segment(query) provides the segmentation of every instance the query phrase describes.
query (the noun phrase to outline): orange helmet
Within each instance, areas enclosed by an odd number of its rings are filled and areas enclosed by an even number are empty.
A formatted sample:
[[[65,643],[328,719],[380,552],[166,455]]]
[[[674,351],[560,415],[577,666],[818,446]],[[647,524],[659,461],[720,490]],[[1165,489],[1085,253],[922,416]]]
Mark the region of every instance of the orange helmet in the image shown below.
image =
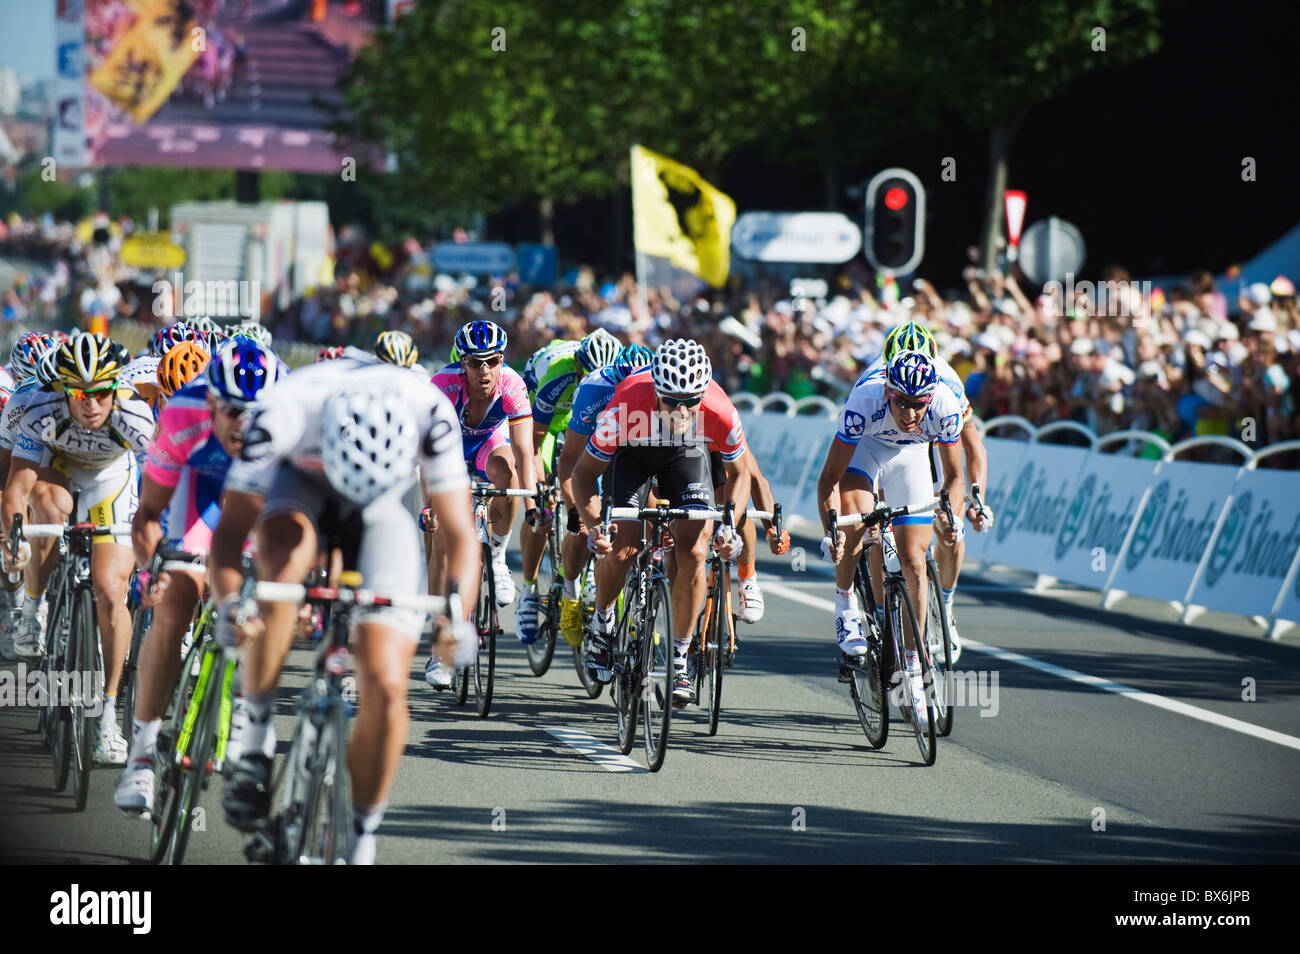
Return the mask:
[[[183,341],[172,347],[160,360],[157,372],[158,383],[163,394],[169,397],[203,371],[210,359],[209,352],[195,341]]]

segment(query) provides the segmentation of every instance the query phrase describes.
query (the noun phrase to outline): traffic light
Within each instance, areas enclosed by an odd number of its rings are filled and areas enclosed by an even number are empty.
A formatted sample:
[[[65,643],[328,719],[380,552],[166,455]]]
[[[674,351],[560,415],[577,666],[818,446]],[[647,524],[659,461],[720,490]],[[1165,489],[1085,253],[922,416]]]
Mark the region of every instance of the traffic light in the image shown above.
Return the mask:
[[[906,169],[892,168],[878,173],[868,184],[865,196],[866,207],[864,249],[869,262],[878,270],[889,270],[897,274],[908,274],[918,266],[924,254],[924,231],[925,191],[917,177]]]

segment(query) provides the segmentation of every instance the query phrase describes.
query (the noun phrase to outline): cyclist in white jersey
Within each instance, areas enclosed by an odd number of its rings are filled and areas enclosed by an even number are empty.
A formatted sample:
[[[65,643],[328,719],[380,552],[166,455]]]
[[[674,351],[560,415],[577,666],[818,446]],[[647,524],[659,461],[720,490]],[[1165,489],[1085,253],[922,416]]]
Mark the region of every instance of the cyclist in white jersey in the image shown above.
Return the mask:
[[[828,526],[829,509],[841,514],[866,512],[875,507],[877,494],[891,507],[922,506],[933,499],[927,444],[937,442],[946,488],[953,500],[964,500],[965,490],[959,449],[961,408],[953,392],[939,384],[933,362],[924,352],[900,352],[888,365],[884,377],[863,379],[848,397],[818,482],[819,511],[828,532],[822,543],[823,556],[836,562],[836,638],[842,653],[862,656],[867,647],[852,585],[864,529],[861,525],[839,530]],[[925,630],[925,553],[931,538],[933,518],[928,514],[903,517],[892,523],[903,575],[913,597],[922,634]],[[920,696],[920,676],[914,650],[907,653],[914,698]],[[962,518],[955,515],[955,525],[939,536],[954,545],[962,534]]]
[[[15,515],[26,514],[29,496],[37,523],[63,523],[72,511],[71,489],[79,491],[76,521],[88,520],[100,524],[130,524],[138,498],[136,455],[146,450],[155,426],[148,406],[133,391],[121,387],[120,374],[129,356],[123,347],[97,334],[81,334],[59,348],[55,362],[59,391],[44,392],[29,405],[18,429],[0,511],[6,536]],[[116,690],[129,645],[132,620],[126,608],[127,583],[134,561],[128,534],[95,538],[91,569],[104,662],[106,704],[100,719],[95,748],[96,762],[123,765],[128,747],[116,725]],[[43,652],[44,622],[36,605],[49,573],[42,553],[40,587],[28,602],[33,609],[21,622],[17,642],[37,659]],[[6,545],[2,566],[6,572],[23,569],[39,543],[52,551],[52,541],[42,540],[23,546],[16,560]]]
[[[270,720],[275,691],[294,630],[298,608],[285,604],[265,604],[246,627],[237,628],[240,550],[256,523],[258,578],[263,580],[300,583],[315,563],[320,547],[333,543],[342,551],[344,569],[361,571],[365,585],[387,595],[418,594],[424,589],[419,537],[414,517],[402,503],[419,461],[425,499],[438,520],[453,581],[457,581],[465,605],[474,606],[480,569],[457,417],[450,403],[428,381],[352,347],[340,359],[306,366],[290,374],[253,414],[244,431],[241,458],[232,464],[209,558],[217,604],[216,631],[226,643],[253,637],[241,664],[247,719],[239,744],[244,755],[235,768],[223,802],[229,824],[246,831],[259,828],[268,812],[275,736]],[[362,700],[349,753],[357,836],[353,862],[373,862],[377,830],[406,741],[409,719],[406,702],[409,667],[425,621],[422,613],[389,608],[356,613],[353,649]],[[477,650],[477,631],[463,622],[434,648],[447,663],[465,665]]]

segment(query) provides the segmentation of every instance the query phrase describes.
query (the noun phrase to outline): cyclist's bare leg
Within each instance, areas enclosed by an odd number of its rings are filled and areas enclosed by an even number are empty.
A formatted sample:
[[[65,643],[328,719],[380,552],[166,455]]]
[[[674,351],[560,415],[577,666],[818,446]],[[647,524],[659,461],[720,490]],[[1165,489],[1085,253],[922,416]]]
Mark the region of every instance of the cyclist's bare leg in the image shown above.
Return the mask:
[[[612,524],[613,550],[595,564],[596,606],[598,610],[612,610],[623,587],[627,572],[639,551],[641,536],[639,521],[619,521]]]
[[[315,564],[317,557],[317,535],[308,516],[296,511],[286,511],[274,514],[259,523],[256,532],[258,548],[255,558],[258,579],[267,581],[301,583]],[[265,622],[265,632],[261,639],[250,642],[243,658],[242,675],[245,694],[262,696],[273,692],[277,686],[282,665],[290,647],[298,614],[298,606],[287,602],[270,602],[261,605],[261,614]]]
[[[407,741],[409,722],[407,699],[410,664],[418,645],[417,641],[388,623],[373,621],[357,625],[353,648],[358,678],[358,689],[362,704],[358,710],[348,754],[354,804],[360,807],[376,807],[386,801]]]
[[[131,635],[131,617],[125,602],[129,578],[135,563],[131,546],[118,544],[110,538],[94,544],[91,557],[91,574],[96,606],[104,665],[106,694],[115,698],[119,681],[129,647]]]
[[[190,622],[200,593],[200,577],[184,571],[169,571],[170,581],[159,605],[154,608],[151,622],[141,644],[138,666],[135,718],[146,723],[163,716],[170,696],[178,680],[181,666],[180,649],[182,637]]]
[[[866,513],[875,508],[875,498],[869,480],[863,475],[847,472],[841,479],[839,484],[840,506],[839,515]],[[859,523],[842,528],[845,535],[845,544],[841,558],[835,569],[836,585],[839,590],[851,590],[866,528]]]
[[[500,445],[488,457],[484,470],[490,482],[499,489],[519,488],[519,477],[509,445]],[[520,498],[514,497],[494,498],[489,505],[489,521],[492,533],[500,539],[507,540],[513,527],[517,513]]]
[[[965,543],[964,539],[951,548],[937,541],[934,549],[935,557],[939,572],[940,583],[943,589],[950,590],[956,587],[965,551]]]
[[[72,500],[65,477],[52,469],[43,468],[39,472],[30,500],[32,516],[36,523],[63,523],[71,512]],[[39,599],[58,560],[58,552],[53,538],[36,538],[31,540],[32,558],[25,572],[25,581],[28,598]]]
[[[681,647],[690,640],[696,617],[703,605],[707,587],[705,569],[713,521],[677,520],[672,525],[677,573],[671,588],[672,605],[675,628],[674,639]]]
[[[924,634],[926,622],[928,583],[925,554],[932,535],[932,525],[928,522],[923,524],[901,524],[894,527],[893,532],[904,578],[908,586],[920,631]],[[904,622],[906,646],[909,650],[916,648],[909,620]]]
[[[564,577],[566,581],[577,581],[582,575],[586,567],[587,562],[590,557],[585,530],[575,534],[567,534],[562,542],[561,553],[564,569]]]

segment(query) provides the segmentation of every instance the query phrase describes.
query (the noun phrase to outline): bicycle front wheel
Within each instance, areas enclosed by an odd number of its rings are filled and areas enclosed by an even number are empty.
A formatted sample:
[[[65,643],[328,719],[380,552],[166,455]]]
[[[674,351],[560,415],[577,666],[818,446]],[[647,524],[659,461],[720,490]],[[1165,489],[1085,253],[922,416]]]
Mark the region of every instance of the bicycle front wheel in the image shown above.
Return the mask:
[[[937,734],[942,737],[951,734],[954,713],[950,691],[952,678],[951,639],[946,605],[943,599],[936,565],[932,559],[927,559],[928,566],[926,644],[933,672],[934,700]]]
[[[639,666],[641,678],[637,680],[642,704],[643,734],[648,766],[651,771],[659,771],[665,757],[672,712],[673,666],[673,635],[670,598],[666,578],[657,575],[650,583],[646,604],[641,611],[640,653]]]
[[[637,607],[632,606],[623,614],[616,631],[615,652],[615,664],[617,668],[610,683],[610,695],[616,709],[619,749],[626,756],[634,746],[640,700],[636,683],[636,674],[639,670],[638,657],[641,648],[635,624]]]
[[[719,717],[726,657],[730,647],[729,621],[725,609],[725,594],[723,590],[723,574],[718,574],[716,583],[710,596],[711,606],[710,619],[706,624],[702,646],[706,649],[697,664],[704,667],[709,699],[708,735],[716,735]]]
[[[132,636],[128,654],[119,683],[118,695],[123,713],[124,729],[129,740],[132,733],[135,712],[138,662],[142,641],[151,621],[152,611],[138,606],[133,614]]]
[[[210,758],[215,747],[217,720],[221,702],[220,696],[225,667],[221,666],[221,651],[214,641],[199,644],[200,668],[179,739],[180,755],[175,808],[170,841],[164,863],[176,865],[182,864],[207,775]]]
[[[931,686],[933,674],[928,662],[929,657],[910,596],[905,585],[900,582],[889,584],[887,596],[888,613],[896,635],[895,644],[896,650],[904,650],[902,620],[906,618],[913,634],[919,634],[916,640],[924,700],[922,708],[913,703],[905,652],[900,658],[898,688],[903,705],[910,717],[924,765],[929,766],[935,763],[936,754],[935,716]]]
[[[490,712],[494,684],[497,622],[497,610],[494,579],[491,567],[491,553],[486,543],[483,547],[483,576],[480,586],[476,617],[479,640],[478,650],[473,667],[474,684],[477,703],[477,711],[480,718],[486,718]]]
[[[67,599],[60,595],[51,596],[46,634],[47,653],[44,663],[46,678],[47,696],[43,710],[45,729],[53,760],[53,790],[60,793],[66,788],[72,761],[71,711],[59,688],[67,674],[75,671],[67,623]],[[61,594],[61,583],[55,584]]]
[[[102,699],[100,683],[101,673],[98,659],[97,630],[93,596],[89,588],[80,588],[73,594],[71,639],[74,646],[74,661],[70,669],[71,683],[73,687],[71,717],[72,773],[73,791],[77,812],[83,811],[88,801],[90,773],[93,763],[91,737],[96,719],[91,713],[99,711]]]
[[[346,719],[341,699],[332,699],[327,713],[319,723],[316,745],[308,761],[308,777],[302,811],[301,839],[298,848],[297,863],[302,864],[347,864],[351,857],[351,840],[353,831],[346,750]]]

